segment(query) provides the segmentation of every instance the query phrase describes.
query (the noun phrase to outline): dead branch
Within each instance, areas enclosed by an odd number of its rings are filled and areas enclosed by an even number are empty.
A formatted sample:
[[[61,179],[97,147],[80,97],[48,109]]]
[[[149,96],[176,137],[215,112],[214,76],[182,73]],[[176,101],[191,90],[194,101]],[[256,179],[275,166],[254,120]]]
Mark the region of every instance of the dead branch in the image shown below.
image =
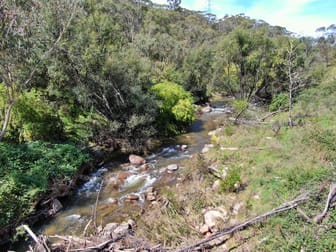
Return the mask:
[[[228,235],[244,229],[251,225],[261,221],[265,219],[270,216],[292,209],[298,206],[298,204],[305,201],[309,198],[307,194],[304,194],[291,201],[285,203],[281,205],[281,206],[261,215],[255,217],[242,223],[222,230],[215,233],[210,237],[183,248],[179,248],[174,251],[181,252],[185,252],[194,250],[199,248],[205,244],[206,244],[225,235]]]
[[[296,209],[298,213],[302,218],[308,222],[308,223],[313,224],[313,222],[306,214],[301,208],[297,207],[297,209]]]
[[[257,121],[263,122],[270,117],[272,117],[272,116],[277,114],[281,112],[283,112],[283,110],[280,110],[279,108],[279,110],[272,112],[266,115]]]
[[[236,124],[241,124],[254,126],[264,124],[263,122],[259,121],[252,120],[242,119],[236,119],[232,117],[229,117],[228,120],[231,121]]]
[[[45,251],[50,252],[50,250],[46,244],[45,240],[40,240],[35,234],[29,227],[28,225],[22,225],[22,226],[27,232],[35,242],[37,247],[38,247],[42,250]]]
[[[322,222],[326,215],[328,211],[331,206],[331,204],[334,199],[336,195],[336,183],[330,185],[330,190],[327,198],[325,207],[322,213],[315,216],[314,218],[314,222],[318,224]]]
[[[97,225],[96,221],[97,217],[97,211],[99,200],[100,193],[103,186],[103,182],[101,182],[99,190],[97,194],[96,200],[94,208],[93,216],[92,216],[94,228],[95,228],[95,231],[97,231]]]
[[[85,227],[83,233],[83,237],[85,237],[87,233],[88,228],[90,225],[92,221],[92,220],[91,218]]]
[[[98,245],[85,248],[82,248],[70,250],[71,252],[86,251],[100,251],[102,250],[110,244],[118,241],[127,237],[132,232],[128,232],[115,238],[110,239],[99,244]]]

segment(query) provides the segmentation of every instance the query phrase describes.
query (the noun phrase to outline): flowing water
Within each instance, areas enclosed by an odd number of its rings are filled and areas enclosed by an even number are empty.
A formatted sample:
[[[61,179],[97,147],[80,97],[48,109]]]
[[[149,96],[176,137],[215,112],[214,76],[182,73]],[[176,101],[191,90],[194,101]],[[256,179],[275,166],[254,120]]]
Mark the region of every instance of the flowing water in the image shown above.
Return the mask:
[[[214,120],[219,115],[229,111],[229,108],[222,107],[214,110],[213,112],[201,115],[199,119],[194,122],[190,129],[189,133],[179,136],[173,140],[174,144],[168,144],[153,154],[146,157],[147,165],[143,168],[128,164],[112,163],[104,165],[91,175],[89,180],[77,190],[75,196],[72,196],[71,201],[67,202],[64,210],[57,214],[53,219],[43,226],[39,232],[49,235],[77,235],[82,234],[85,227],[92,217],[97,205],[96,216],[97,225],[104,225],[111,222],[120,222],[141,211],[146,203],[144,195],[147,188],[152,186],[156,188],[164,185],[168,185],[176,182],[176,175],[178,171],[171,173],[167,172],[166,167],[170,164],[179,164],[181,160],[189,158],[196,153],[200,152],[205,144],[209,143],[209,139],[208,132],[216,127]],[[129,195],[135,195],[140,199],[136,200],[128,200]],[[187,150],[181,151],[181,145],[188,145]],[[99,196],[98,203],[96,204],[97,196]]]

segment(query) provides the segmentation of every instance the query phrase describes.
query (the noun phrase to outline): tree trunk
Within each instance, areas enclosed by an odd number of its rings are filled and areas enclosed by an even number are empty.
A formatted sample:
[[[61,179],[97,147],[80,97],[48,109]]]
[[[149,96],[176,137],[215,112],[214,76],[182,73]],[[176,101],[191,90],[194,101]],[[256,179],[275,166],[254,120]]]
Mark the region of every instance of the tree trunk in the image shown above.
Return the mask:
[[[4,137],[8,126],[10,121],[11,116],[11,112],[13,107],[15,103],[15,101],[13,98],[9,103],[7,108],[5,112],[5,116],[4,121],[0,134],[0,142],[2,141]]]
[[[289,127],[293,127],[292,112],[293,93],[293,89],[294,85],[292,75],[292,63],[293,47],[292,43],[290,43],[290,47],[288,53],[288,68],[289,86],[289,105],[288,110],[289,108],[288,115],[288,123]]]

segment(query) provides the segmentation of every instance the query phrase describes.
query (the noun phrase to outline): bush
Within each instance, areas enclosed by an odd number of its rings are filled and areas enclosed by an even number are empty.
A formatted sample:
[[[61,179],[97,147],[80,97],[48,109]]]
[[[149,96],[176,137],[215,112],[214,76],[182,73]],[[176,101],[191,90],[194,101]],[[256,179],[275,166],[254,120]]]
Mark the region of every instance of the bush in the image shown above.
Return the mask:
[[[240,169],[236,168],[229,169],[226,178],[222,181],[221,182],[221,187],[222,191],[227,192],[233,192],[237,190],[236,185],[241,183],[241,174]]]
[[[289,106],[289,98],[287,94],[285,93],[281,93],[273,97],[271,104],[269,106],[269,110],[272,112],[282,109],[288,108]]]
[[[49,191],[53,184],[57,183],[57,181],[70,181],[80,166],[89,161],[89,156],[74,146],[69,144],[54,144],[38,142],[33,142],[29,143],[16,145],[0,143],[0,150],[1,154],[0,161],[0,212],[4,214],[0,214],[0,228],[26,216],[34,210],[34,206],[37,199]]]
[[[183,87],[175,83],[166,81],[155,85],[150,89],[156,96],[159,101],[160,114],[158,120],[158,127],[160,128],[164,135],[172,135],[180,133],[184,131],[186,127],[190,125],[195,118],[195,113],[193,105],[193,99],[190,92],[186,91]]]
[[[240,99],[236,99],[235,101],[234,99],[233,105],[234,109],[238,115],[241,114],[248,108],[249,104],[247,100]]]
[[[52,107],[44,98],[41,92],[34,90],[29,91],[31,92],[26,92],[20,97],[15,105],[12,113],[12,117],[11,126],[8,131],[9,135],[12,140],[28,141],[43,140],[45,141],[60,140],[64,138],[63,124],[61,120],[58,116],[56,111]],[[15,139],[17,137],[20,139]]]

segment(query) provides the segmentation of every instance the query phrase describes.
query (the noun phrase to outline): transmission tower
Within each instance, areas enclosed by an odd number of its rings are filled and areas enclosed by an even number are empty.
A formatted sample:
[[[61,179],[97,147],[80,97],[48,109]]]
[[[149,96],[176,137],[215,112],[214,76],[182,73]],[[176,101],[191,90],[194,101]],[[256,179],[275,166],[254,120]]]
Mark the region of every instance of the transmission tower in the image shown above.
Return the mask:
[[[211,11],[211,0],[208,0],[208,7],[207,11],[210,15]]]

